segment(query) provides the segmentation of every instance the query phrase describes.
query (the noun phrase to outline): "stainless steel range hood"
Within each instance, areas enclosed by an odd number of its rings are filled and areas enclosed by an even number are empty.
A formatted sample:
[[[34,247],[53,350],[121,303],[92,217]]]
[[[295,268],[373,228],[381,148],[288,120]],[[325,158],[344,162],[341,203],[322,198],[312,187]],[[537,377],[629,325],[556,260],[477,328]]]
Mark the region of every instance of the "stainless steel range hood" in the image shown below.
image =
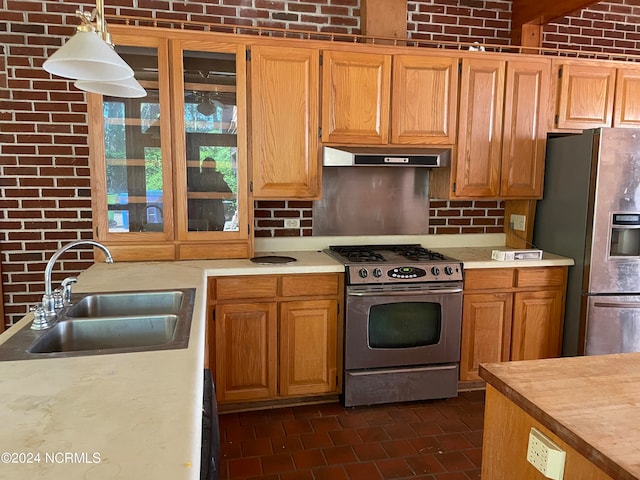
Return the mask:
[[[400,166],[409,167],[439,167],[449,165],[451,153],[450,148],[400,148],[380,146],[372,147],[332,147],[324,146],[323,151],[323,166],[375,166],[396,167]]]

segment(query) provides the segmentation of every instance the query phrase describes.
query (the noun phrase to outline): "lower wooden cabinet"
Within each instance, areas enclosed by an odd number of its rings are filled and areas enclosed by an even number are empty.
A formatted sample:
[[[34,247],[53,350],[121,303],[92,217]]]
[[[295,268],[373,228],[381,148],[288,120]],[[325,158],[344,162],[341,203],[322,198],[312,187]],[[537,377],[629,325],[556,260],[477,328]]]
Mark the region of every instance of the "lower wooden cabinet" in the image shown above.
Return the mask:
[[[210,317],[207,337],[209,364],[214,366],[217,400],[221,403],[261,401],[285,397],[299,397],[337,393],[341,385],[341,349],[338,345],[342,322],[339,312],[342,303],[343,281],[342,274],[277,275],[210,278],[209,283],[209,303],[213,313]]]
[[[563,321],[566,290],[567,266],[536,268],[475,269],[465,271],[460,370],[460,381],[480,380],[478,366],[483,363],[556,357],[561,355]]]

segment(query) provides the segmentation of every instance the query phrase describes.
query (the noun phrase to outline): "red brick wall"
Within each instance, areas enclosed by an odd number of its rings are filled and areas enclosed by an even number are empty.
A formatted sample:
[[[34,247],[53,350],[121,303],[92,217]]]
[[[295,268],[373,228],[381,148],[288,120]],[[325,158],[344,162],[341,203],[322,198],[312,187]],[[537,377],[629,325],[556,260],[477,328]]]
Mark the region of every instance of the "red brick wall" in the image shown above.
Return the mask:
[[[579,50],[593,52],[601,52],[640,55],[638,43],[640,39],[640,33],[637,28],[640,23],[640,5],[636,2],[620,0],[601,2],[580,11],[575,14],[544,26],[543,46],[549,48],[557,48]]]
[[[52,77],[41,68],[43,61],[74,33],[78,20],[74,15],[75,10],[84,6],[87,11],[96,6],[92,1],[44,0],[0,0],[3,20],[0,24],[0,245],[6,322],[12,322],[22,317],[30,305],[39,301],[43,288],[43,273],[47,260],[56,249],[68,241],[92,237],[88,161],[86,103],[84,94],[75,90],[70,82]],[[359,0],[191,0],[187,1],[153,0],[106,0],[106,14],[292,28],[314,31],[359,33]],[[510,0],[409,0],[408,5],[408,30],[411,35],[425,39],[460,41],[478,41],[505,44],[509,39]],[[485,207],[483,202],[464,204],[433,203],[433,232],[447,232],[453,227],[460,232],[500,230],[502,205]],[[256,235],[309,235],[310,206],[303,202],[259,202],[256,206]],[[56,269],[56,280],[81,271],[91,263],[91,252],[69,252]],[[283,229],[284,218],[293,214],[301,217],[301,231]],[[614,30],[624,30],[619,23]]]
[[[408,33],[410,37],[429,40],[461,42],[476,42],[506,45],[510,43],[511,0],[451,0],[429,1],[409,1],[408,3]]]

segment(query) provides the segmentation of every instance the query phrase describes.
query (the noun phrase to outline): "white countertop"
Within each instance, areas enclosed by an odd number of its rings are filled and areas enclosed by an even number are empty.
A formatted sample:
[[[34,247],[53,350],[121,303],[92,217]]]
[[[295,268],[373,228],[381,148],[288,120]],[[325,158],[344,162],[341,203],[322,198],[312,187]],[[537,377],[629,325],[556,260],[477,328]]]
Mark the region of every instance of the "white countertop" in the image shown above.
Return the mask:
[[[108,355],[0,362],[0,452],[14,452],[35,463],[25,464],[16,456],[16,463],[7,463],[0,458],[0,479],[137,479],[172,480],[199,479],[202,390],[205,327],[206,277],[223,275],[334,272],[342,272],[344,267],[323,252],[288,252],[298,259],[296,263],[283,265],[258,265],[246,260],[233,260],[96,264],[81,274],[74,292],[142,290],[196,287],[196,293],[189,345],[186,349]],[[30,313],[0,337],[1,344],[32,319]],[[77,454],[65,463],[64,453]],[[25,456],[40,454],[40,461]],[[55,455],[52,462],[46,454]]]
[[[129,479],[179,480],[199,478],[201,422],[202,380],[206,308],[206,280],[207,276],[337,272],[344,271],[344,266],[319,250],[305,248],[296,251],[268,250],[255,255],[291,255],[298,261],[288,264],[258,265],[246,259],[167,262],[96,264],[80,275],[78,284],[73,287],[75,292],[145,290],[176,288],[197,288],[189,344],[187,349],[80,357],[0,362],[0,419],[0,451],[26,455],[15,458],[17,463],[0,463],[0,479],[23,479],[50,478],[70,480]],[[528,262],[499,262],[490,260],[491,246],[479,247],[457,246],[437,250],[463,261],[466,268],[503,268],[511,266],[533,266]],[[535,262],[534,266],[570,265],[573,260],[546,254],[545,259]],[[33,319],[30,313],[0,337],[0,344]],[[23,464],[22,458],[40,453],[39,463]],[[46,455],[55,455],[52,462]]]

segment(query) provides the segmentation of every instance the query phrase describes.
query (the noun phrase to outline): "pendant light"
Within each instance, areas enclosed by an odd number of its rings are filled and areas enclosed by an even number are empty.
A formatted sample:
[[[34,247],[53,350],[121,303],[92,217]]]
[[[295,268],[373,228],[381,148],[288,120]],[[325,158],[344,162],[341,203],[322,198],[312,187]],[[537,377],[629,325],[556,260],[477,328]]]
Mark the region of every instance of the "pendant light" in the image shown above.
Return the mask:
[[[47,72],[77,81],[73,84],[78,88],[85,91],[119,97],[133,98],[146,96],[146,92],[134,77],[133,69],[120,57],[114,49],[104,16],[104,0],[97,0],[96,8],[92,12],[76,11],[76,15],[81,19],[81,23],[77,28],[75,35],[70,39],[48,59],[44,62],[43,67]]]

